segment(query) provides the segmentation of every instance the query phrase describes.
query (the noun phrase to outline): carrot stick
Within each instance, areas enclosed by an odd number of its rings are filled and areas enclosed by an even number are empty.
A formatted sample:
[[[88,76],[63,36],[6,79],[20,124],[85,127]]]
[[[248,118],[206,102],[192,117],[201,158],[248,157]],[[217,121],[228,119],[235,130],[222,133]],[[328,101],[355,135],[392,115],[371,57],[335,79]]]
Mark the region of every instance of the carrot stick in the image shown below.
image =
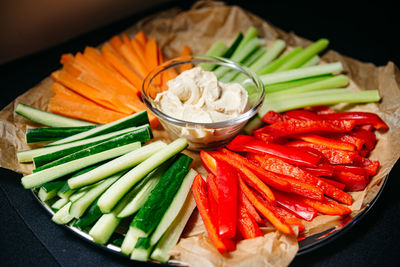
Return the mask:
[[[49,108],[51,112],[65,116],[75,118],[100,124],[108,123],[122,118],[127,115],[106,109],[100,106],[83,104],[81,103],[68,100],[61,97],[54,97],[50,99]]]
[[[115,35],[117,36],[113,36],[110,40],[109,43],[113,49],[114,48],[118,53],[120,53],[120,49],[123,43],[118,35]]]
[[[138,56],[140,59],[142,63],[146,65],[146,59],[144,55],[145,53],[145,47],[141,45],[141,44],[138,40],[134,39],[131,40],[132,49]]]
[[[121,52],[124,57],[129,63],[133,68],[139,75],[142,79],[147,76],[148,72],[148,71],[142,60],[138,55],[138,54],[131,49],[125,44],[124,43],[121,47]]]
[[[82,103],[86,105],[91,105],[98,106],[96,103],[82,96],[67,88],[61,84],[57,82],[56,82],[52,84],[52,89],[56,96],[57,97],[68,99],[75,102]]]
[[[150,69],[154,69],[158,64],[158,49],[157,44],[155,38],[151,38],[146,44],[145,49],[145,57],[147,65],[149,68]]]
[[[122,40],[123,44],[127,44],[125,45],[129,46],[130,49],[133,49],[133,47],[131,43],[131,39],[124,33],[123,35],[122,33]]]
[[[73,62],[74,60],[74,56],[72,54],[68,53],[69,54],[64,54],[61,56],[60,63],[63,64],[70,62]]]
[[[136,34],[135,39],[136,39],[143,45],[141,46],[145,46],[147,42],[147,38],[146,34],[142,31],[141,31]]]
[[[117,73],[116,71],[109,62],[108,62],[102,57],[101,52],[99,49],[93,47],[87,46],[84,51],[83,55],[89,60],[94,63],[96,62],[101,66],[109,71]]]
[[[182,48],[180,55],[182,57],[191,57],[192,55],[192,54],[191,50],[189,46],[184,45]],[[180,67],[180,71],[182,74],[182,72],[190,69],[193,68],[193,64],[182,64]]]

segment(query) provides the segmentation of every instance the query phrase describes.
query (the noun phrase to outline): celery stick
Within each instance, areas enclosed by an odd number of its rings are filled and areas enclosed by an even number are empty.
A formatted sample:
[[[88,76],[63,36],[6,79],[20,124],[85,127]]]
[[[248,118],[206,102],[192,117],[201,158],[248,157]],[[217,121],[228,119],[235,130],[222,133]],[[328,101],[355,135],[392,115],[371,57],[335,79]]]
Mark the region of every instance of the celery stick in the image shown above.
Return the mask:
[[[244,37],[242,33],[239,33],[236,37],[232,44],[229,47],[222,55],[222,57],[226,58],[230,58],[238,47],[241,42],[242,41]]]
[[[339,62],[335,62],[337,63],[333,63],[309,67],[290,70],[279,72],[267,74],[260,76],[261,79],[264,84],[269,84],[288,81],[321,75],[339,72],[343,71],[343,65]]]
[[[263,68],[264,66],[268,64],[278,56],[284,49],[286,44],[285,41],[281,40],[276,40],[268,51],[260,58],[255,62],[249,66],[251,70],[256,72]]]
[[[269,84],[265,86],[266,93],[271,93],[285,90],[305,85],[319,81],[334,77],[330,74],[327,75],[325,75],[307,78],[301,79],[285,82],[277,83],[273,84]]]
[[[286,62],[290,60],[302,51],[302,48],[300,47],[296,47],[291,51],[284,55],[283,55],[262,68],[256,72],[258,75],[262,75],[274,72],[275,71],[282,65],[286,63]]]
[[[284,90],[271,93],[267,93],[267,98],[273,98],[279,96],[285,96],[302,93],[312,91],[327,89],[344,87],[348,84],[349,80],[346,75],[338,75],[331,77],[327,78],[311,83],[300,86],[295,87]]]
[[[303,64],[300,67],[300,68],[305,67],[313,66],[318,64],[320,61],[320,57],[317,55],[315,55],[315,56],[311,58]]]
[[[331,90],[327,90],[320,92],[310,92],[314,94],[307,94],[295,95],[283,100],[275,102],[267,102],[263,104],[259,111],[259,116],[263,116],[267,111],[272,110],[278,112],[282,112],[287,111],[293,109],[301,108],[309,106],[337,104],[342,102],[347,103],[361,103],[378,102],[380,98],[378,90],[369,90],[354,92],[342,88],[340,93],[336,88]]]
[[[223,55],[227,50],[228,49],[224,41],[220,40],[215,43],[212,46],[207,52],[206,55],[209,56],[214,56],[219,57]],[[206,71],[212,71],[216,66],[215,64],[207,63],[203,63],[199,65]]]
[[[306,48],[300,53],[298,54],[290,60],[277,69],[277,71],[283,71],[292,69],[300,67],[303,64],[308,60],[323,50],[328,46],[329,42],[327,39],[320,39]]]
[[[236,50],[235,50],[230,58],[233,59],[237,57],[241,52],[241,50],[245,49],[245,48],[250,41],[257,38],[258,34],[258,32],[254,27],[250,27],[246,32],[246,33],[238,46]]]

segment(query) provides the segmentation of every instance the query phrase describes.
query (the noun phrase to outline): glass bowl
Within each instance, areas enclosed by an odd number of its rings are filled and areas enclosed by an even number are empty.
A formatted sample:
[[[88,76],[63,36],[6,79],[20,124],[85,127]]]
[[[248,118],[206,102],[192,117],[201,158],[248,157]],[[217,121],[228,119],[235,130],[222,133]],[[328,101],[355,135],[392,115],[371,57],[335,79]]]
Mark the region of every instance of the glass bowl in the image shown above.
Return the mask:
[[[142,85],[142,97],[144,102],[149,109],[158,119],[171,138],[175,139],[181,137],[187,138],[189,144],[188,149],[196,151],[203,149],[211,149],[225,144],[238,134],[250,118],[256,114],[262,103],[265,95],[265,90],[263,84],[257,75],[250,70],[232,61],[223,58],[203,56],[196,56],[194,57],[185,57],[173,59],[162,64],[151,71],[145,79]],[[229,74],[238,77],[239,82],[248,92],[248,103],[245,111],[236,117],[231,119],[217,122],[208,123],[204,123],[181,120],[173,117],[166,114],[157,107],[154,101],[157,94],[169,89],[161,85],[160,80],[168,76],[166,72],[171,70],[180,73],[181,67],[194,66],[204,66],[204,64],[215,64],[222,73],[236,72]],[[218,80],[223,82],[224,77]]]

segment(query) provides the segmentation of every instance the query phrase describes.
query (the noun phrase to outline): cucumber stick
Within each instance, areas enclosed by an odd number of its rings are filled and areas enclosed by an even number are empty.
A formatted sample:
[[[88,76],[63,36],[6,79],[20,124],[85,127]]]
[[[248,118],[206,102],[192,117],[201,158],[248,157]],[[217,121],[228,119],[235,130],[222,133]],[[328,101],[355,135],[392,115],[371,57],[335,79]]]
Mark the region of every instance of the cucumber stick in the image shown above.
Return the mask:
[[[142,237],[138,239],[138,240],[133,251],[132,251],[130,259],[144,262],[148,260],[149,258],[150,253],[152,249],[152,247],[150,243],[150,238],[144,237],[145,238]]]
[[[88,122],[69,118],[59,115],[43,111],[21,103],[18,104],[15,110],[16,113],[32,121],[46,126],[53,127],[67,127],[84,126],[93,125],[93,123]]]
[[[96,125],[92,125],[90,126],[68,127],[63,127],[41,128],[31,128],[26,130],[26,140],[27,144],[46,142],[50,142],[65,138],[76,134],[87,131],[96,127]]]
[[[126,193],[140,180],[146,175],[164,162],[178,153],[187,147],[187,140],[183,138],[179,138],[174,141],[142,162],[127,173],[123,176],[106,191],[100,198],[98,202],[100,209],[104,212],[109,212]]]
[[[138,142],[143,142],[143,140],[149,140],[150,136],[146,128],[141,128],[143,129],[133,131],[113,138],[94,145],[86,148],[64,156],[34,169],[33,172],[37,172],[49,168],[72,161],[81,158],[103,152],[114,148],[123,146],[131,143]],[[53,159],[54,157],[51,155],[41,155],[45,158],[40,162],[47,162],[49,158]],[[62,151],[59,152],[63,155]]]
[[[81,187],[85,185],[91,184],[118,172],[131,167],[143,161],[148,158],[153,154],[167,146],[164,142],[160,141],[156,141],[123,156],[119,157],[104,164],[88,172],[81,175],[76,176],[68,180],[68,184],[70,188],[77,188]]]
[[[38,158],[39,156],[49,154],[47,155],[53,154],[57,155],[58,151],[64,151],[61,153],[67,153],[67,155],[102,142],[129,132],[142,127],[133,127],[95,137],[76,141],[64,144],[57,145],[47,146],[40,148],[30,150],[26,150],[17,152],[17,157],[19,162],[31,162],[34,158]],[[38,159],[36,159],[36,164],[39,164]],[[149,126],[145,124],[144,128],[145,127],[149,128]]]
[[[151,259],[159,261],[165,263],[169,260],[170,256],[168,252],[176,245],[184,229],[186,224],[190,217],[196,205],[192,194],[189,190],[189,193],[181,210],[180,210],[178,215],[155,247],[151,255]]]
[[[66,204],[53,215],[52,220],[54,222],[58,224],[66,224],[70,222],[74,218],[73,216],[69,214],[69,210],[72,204],[73,203],[69,202]]]
[[[198,173],[194,170],[190,169],[189,173],[185,177],[182,183],[181,183],[180,187],[168,208],[164,214],[160,222],[152,234],[151,237],[150,243],[152,246],[156,244],[168,228],[172,223],[178,214],[184,204],[188,194],[191,188],[193,181],[195,177]]]
[[[139,237],[147,237],[155,230],[166,213],[175,196],[181,187],[182,183],[188,172],[188,168],[192,160],[190,157],[182,154],[162,176],[159,182],[151,193],[144,205],[138,212],[129,226],[135,229]]]
[[[103,214],[97,204],[97,199],[87,210],[84,215],[74,222],[73,226],[76,227],[83,229],[89,226],[98,220]]]
[[[70,214],[76,218],[80,218],[89,206],[113,183],[120,177],[122,176],[122,172],[121,174],[117,174],[110,177],[100,182],[100,183],[89,190],[80,198],[76,201],[73,202],[70,209]]]
[[[55,202],[52,204],[51,208],[57,210],[59,210],[66,205],[69,201],[69,200],[65,198],[61,198],[59,199]]]
[[[134,228],[130,227],[129,228],[129,229],[125,236],[125,237],[121,246],[121,253],[127,255],[131,254],[134,249],[139,237],[136,232]]]
[[[57,195],[57,191],[56,190],[46,191],[42,186],[39,190],[38,194],[38,198],[43,202],[47,201],[53,198]]]
[[[110,123],[102,125],[88,131],[77,134],[57,141],[52,143],[52,145],[66,143],[87,138],[105,134],[136,126],[140,126],[145,124],[149,124],[148,116],[146,111],[142,111],[120,119]]]
[[[134,143],[115,148],[92,155],[82,158],[77,159],[72,161],[49,168],[29,175],[25,176],[21,179],[22,185],[26,188],[31,188],[39,186],[45,183],[56,179],[81,169],[102,161],[113,158],[117,157],[130,152],[140,147],[139,141]]]

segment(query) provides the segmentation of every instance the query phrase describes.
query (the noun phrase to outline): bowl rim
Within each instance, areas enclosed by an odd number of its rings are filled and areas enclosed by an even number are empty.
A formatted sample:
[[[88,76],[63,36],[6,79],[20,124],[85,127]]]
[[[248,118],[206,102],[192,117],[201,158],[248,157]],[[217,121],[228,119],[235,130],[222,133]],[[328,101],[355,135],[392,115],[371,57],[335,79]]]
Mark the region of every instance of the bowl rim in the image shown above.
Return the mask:
[[[263,102],[265,95],[265,88],[260,78],[253,71],[248,68],[228,59],[212,56],[193,56],[191,57],[181,57],[172,59],[167,61],[153,69],[149,73],[145,78],[142,84],[142,99],[150,111],[163,120],[164,120],[176,125],[181,126],[197,128],[201,127],[206,128],[222,128],[240,124],[241,123],[245,122],[251,118],[257,113]],[[234,118],[227,120],[216,122],[207,123],[186,121],[175,118],[166,114],[151,104],[151,98],[146,93],[146,89],[154,78],[155,76],[168,69],[184,64],[188,64],[189,63],[206,63],[215,64],[228,67],[240,71],[248,77],[243,83],[252,83],[261,91],[261,95],[257,101],[245,112]]]

